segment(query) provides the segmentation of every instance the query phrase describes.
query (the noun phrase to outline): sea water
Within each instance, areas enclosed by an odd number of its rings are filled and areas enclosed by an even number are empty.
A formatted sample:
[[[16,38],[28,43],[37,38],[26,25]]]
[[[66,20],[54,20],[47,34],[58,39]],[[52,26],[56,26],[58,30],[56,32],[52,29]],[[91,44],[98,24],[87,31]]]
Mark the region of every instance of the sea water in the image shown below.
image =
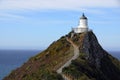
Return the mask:
[[[0,80],[1,80],[6,76],[13,70],[19,67],[24,63],[31,57],[35,55],[41,51],[39,50],[0,50]]]
[[[120,51],[109,51],[107,52],[116,58],[120,61]]]
[[[42,51],[38,50],[0,50],[0,80],[1,80],[6,76],[13,70],[19,67],[27,61],[30,57],[34,56],[40,52]],[[115,57],[120,60],[120,52],[117,51],[117,52],[110,51],[109,53]]]

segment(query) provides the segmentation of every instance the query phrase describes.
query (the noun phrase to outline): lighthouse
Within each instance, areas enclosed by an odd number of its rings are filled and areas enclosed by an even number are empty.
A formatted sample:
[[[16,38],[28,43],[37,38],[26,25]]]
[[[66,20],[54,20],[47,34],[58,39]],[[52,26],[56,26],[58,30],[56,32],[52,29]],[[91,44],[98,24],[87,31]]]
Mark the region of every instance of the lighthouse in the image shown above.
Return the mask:
[[[79,23],[77,27],[78,28],[76,28],[71,29],[75,32],[73,33],[81,33],[89,31],[88,30],[88,20],[86,16],[84,14],[84,12],[80,18]]]

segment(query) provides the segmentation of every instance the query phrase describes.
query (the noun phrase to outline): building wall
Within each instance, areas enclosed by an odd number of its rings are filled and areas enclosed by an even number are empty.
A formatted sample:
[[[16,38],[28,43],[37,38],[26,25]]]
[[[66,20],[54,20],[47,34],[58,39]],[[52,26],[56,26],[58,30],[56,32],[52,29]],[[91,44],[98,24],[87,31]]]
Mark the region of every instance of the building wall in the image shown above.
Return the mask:
[[[80,18],[80,22],[78,28],[88,28],[88,23],[86,19],[82,19],[82,21]]]

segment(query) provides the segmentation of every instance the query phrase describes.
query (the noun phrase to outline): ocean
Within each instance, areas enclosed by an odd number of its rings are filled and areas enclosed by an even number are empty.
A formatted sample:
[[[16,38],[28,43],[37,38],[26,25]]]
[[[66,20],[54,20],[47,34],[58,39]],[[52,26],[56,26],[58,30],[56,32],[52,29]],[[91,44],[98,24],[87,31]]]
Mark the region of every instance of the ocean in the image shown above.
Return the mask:
[[[107,52],[116,58],[120,61],[120,51],[107,51]]]
[[[1,80],[6,76],[13,70],[19,67],[24,63],[31,57],[39,53],[41,51],[39,50],[0,50],[0,80]]]
[[[31,57],[34,56],[40,52],[42,51],[38,50],[0,50],[0,80],[1,80],[6,76],[13,70],[19,67],[24,63]],[[110,51],[108,52],[115,57],[120,60],[120,52]]]

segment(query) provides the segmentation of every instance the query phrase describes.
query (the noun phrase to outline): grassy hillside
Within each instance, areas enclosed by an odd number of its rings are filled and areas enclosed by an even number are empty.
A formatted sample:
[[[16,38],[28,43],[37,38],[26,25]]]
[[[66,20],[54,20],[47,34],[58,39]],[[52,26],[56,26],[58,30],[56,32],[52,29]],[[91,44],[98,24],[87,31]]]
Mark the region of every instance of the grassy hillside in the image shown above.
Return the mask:
[[[88,32],[79,34],[74,34],[70,32],[68,35],[62,37],[58,40],[52,43],[47,49],[35,56],[31,58],[24,64],[19,68],[11,72],[10,75],[9,75],[4,78],[4,80],[63,80],[62,76],[61,75],[56,73],[57,68],[58,69],[69,60],[71,59],[74,54],[74,49],[72,45],[66,40],[66,37],[70,38],[79,48],[79,52],[80,56],[75,60],[74,59],[70,65],[70,66],[64,68],[62,71],[64,75],[72,80],[76,79],[79,80],[120,80],[120,61],[110,55],[104,50],[103,49],[98,42],[96,37],[92,31]]]
[[[58,40],[52,43],[46,50],[31,58],[24,64],[19,68],[11,72],[12,73],[3,80],[42,80],[40,79],[47,80],[62,80],[62,79],[61,75],[60,75],[56,73],[56,69],[57,69],[61,66],[73,56],[73,48],[69,42],[68,44],[68,40],[67,42],[64,35],[63,37],[62,37]]]

